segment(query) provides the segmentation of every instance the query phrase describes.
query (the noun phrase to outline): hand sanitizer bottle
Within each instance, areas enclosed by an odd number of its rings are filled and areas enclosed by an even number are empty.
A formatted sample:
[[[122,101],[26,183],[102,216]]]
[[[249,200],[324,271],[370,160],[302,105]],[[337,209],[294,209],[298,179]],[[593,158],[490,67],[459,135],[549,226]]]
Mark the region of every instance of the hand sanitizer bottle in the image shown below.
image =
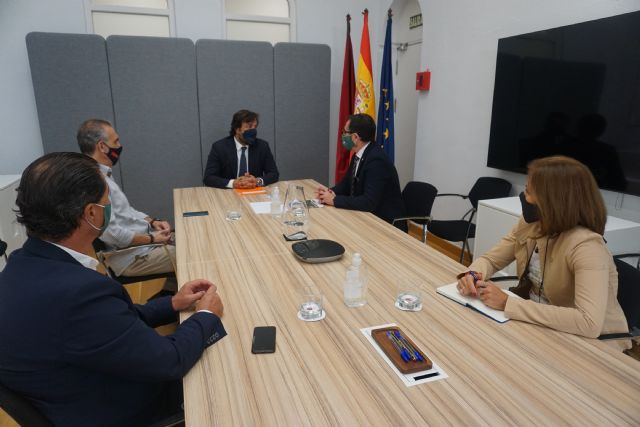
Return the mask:
[[[358,307],[366,304],[366,280],[365,267],[362,263],[362,256],[358,253],[354,253],[352,259],[352,265],[347,269],[346,278],[344,286],[344,303],[349,307]]]
[[[271,203],[270,208],[271,216],[275,218],[279,217],[281,213],[281,204],[279,191],[279,187],[276,185],[273,189],[271,196]]]

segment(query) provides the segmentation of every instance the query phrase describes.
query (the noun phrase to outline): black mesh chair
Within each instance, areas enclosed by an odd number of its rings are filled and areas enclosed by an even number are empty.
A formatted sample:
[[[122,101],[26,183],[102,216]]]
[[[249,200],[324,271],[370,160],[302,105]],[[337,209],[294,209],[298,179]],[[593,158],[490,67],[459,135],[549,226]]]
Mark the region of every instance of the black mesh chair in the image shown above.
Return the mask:
[[[96,254],[96,257],[100,263],[104,266],[108,276],[124,285],[139,282],[164,278],[176,278],[175,272],[162,273],[140,276],[117,276],[114,272],[108,265],[106,247],[104,243],[99,239],[95,239],[93,242],[93,248]],[[157,247],[161,245],[153,245]]]
[[[15,392],[0,384],[0,407],[17,423],[22,426],[39,427],[49,427],[53,426],[29,401]]]
[[[468,195],[449,193],[439,194],[435,197],[454,196],[469,200],[472,206],[462,217],[460,220],[432,220],[429,222],[428,231],[436,236],[449,241],[456,242],[463,242],[460,258],[460,262],[462,263],[464,256],[465,249],[469,250],[468,240],[475,237],[475,224],[472,223],[477,209],[479,200],[493,199],[507,197],[511,189],[511,184],[504,179],[492,177],[480,177],[473,186]]]
[[[422,225],[422,242],[426,242],[427,226],[431,218],[431,210],[437,194],[437,188],[428,183],[416,181],[412,181],[407,183],[402,192],[402,197],[405,207],[406,213],[406,217],[396,218],[392,221],[395,226],[396,222],[405,221],[408,230],[408,225],[407,221],[410,220],[415,223]]]
[[[7,258],[6,250],[7,252],[8,245],[7,243],[0,239],[0,256],[3,256],[5,259],[5,261],[9,260]]]
[[[635,328],[640,328],[640,268],[640,254],[621,254],[614,256],[614,260],[618,273],[618,292],[617,299],[624,313],[628,323],[630,332]],[[635,267],[622,260],[624,258],[629,258],[632,257],[639,257],[638,262]]]

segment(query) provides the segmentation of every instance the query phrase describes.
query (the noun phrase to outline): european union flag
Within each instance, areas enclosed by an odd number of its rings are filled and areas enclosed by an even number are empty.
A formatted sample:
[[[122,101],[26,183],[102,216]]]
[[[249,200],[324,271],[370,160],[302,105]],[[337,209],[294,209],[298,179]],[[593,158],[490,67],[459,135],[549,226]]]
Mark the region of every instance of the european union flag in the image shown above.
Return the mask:
[[[392,162],[394,162],[394,106],[392,65],[391,54],[392,14],[389,8],[383,55],[382,68],[380,83],[380,91],[376,141],[380,144]]]

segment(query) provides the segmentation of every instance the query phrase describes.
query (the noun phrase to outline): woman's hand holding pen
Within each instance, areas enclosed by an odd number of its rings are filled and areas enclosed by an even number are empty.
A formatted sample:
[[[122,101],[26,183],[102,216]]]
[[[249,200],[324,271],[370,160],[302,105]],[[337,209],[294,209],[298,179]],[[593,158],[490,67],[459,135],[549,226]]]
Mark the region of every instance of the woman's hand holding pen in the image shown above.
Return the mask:
[[[464,296],[478,296],[476,284],[478,281],[482,279],[482,273],[470,271],[458,279],[458,283],[457,288],[460,294]]]
[[[486,305],[491,308],[499,310],[504,310],[506,306],[508,295],[492,282],[490,281],[485,282],[481,280],[478,280],[475,285],[477,289],[480,300]]]
[[[469,271],[463,276],[458,279],[457,289],[461,295],[468,296],[479,297],[484,304],[493,309],[504,310],[508,296],[497,286],[490,281],[483,281],[482,273],[473,271]]]

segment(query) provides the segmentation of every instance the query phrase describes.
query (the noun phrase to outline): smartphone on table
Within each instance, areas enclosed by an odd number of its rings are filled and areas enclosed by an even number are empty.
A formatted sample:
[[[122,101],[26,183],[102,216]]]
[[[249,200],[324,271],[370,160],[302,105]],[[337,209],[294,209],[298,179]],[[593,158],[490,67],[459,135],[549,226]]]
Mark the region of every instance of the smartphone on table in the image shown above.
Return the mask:
[[[251,351],[255,354],[270,353],[274,353],[276,348],[276,326],[263,326],[254,328]]]

